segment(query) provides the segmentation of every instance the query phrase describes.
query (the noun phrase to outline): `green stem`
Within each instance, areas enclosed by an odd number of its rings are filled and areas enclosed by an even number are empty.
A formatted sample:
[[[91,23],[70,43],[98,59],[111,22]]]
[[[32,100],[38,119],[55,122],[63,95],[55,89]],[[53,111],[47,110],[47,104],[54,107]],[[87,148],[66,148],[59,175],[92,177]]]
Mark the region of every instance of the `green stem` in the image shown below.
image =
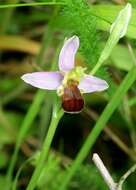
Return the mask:
[[[26,7],[31,6],[37,6],[52,5],[66,5],[64,3],[58,2],[38,2],[40,3],[36,2],[38,3],[27,3],[13,4],[0,5],[0,7],[1,9],[6,8],[22,7],[25,7],[28,6]]]
[[[101,115],[93,129],[87,138],[85,142],[77,156],[72,166],[69,170],[67,174],[63,180],[59,190],[63,190],[66,189],[67,186],[73,176],[81,164],[88,154],[90,150],[94,144],[97,138],[105,126],[111,116],[115,110],[119,105],[121,101],[125,94],[131,86],[136,79],[136,67],[133,67],[126,76],[125,78],[114,95],[113,96],[111,100],[106,107]]]
[[[136,152],[136,132],[134,124],[131,116],[131,112],[130,107],[128,103],[128,99],[126,95],[124,98],[123,107],[124,108],[122,113],[121,113],[124,119],[125,120],[130,131],[130,135],[133,147],[133,148]]]
[[[118,36],[114,36],[114,34],[111,34],[108,39],[106,44],[98,60],[98,61],[94,67],[91,71],[90,74],[94,75],[102,65],[104,61],[108,58],[112,51],[112,50],[118,42],[119,41],[119,37]]]
[[[122,190],[123,189],[123,185],[126,180],[129,176],[131,174],[136,171],[136,164],[134,164],[121,178],[117,185],[117,190]]]
[[[15,164],[17,160],[17,156],[19,151],[20,145],[22,142],[28,130],[29,130],[31,125],[40,109],[40,106],[45,96],[45,91],[43,91],[39,90],[36,95],[33,102],[28,111],[25,117],[21,127],[18,135],[17,140],[14,151],[13,155],[11,159],[9,167],[7,173],[7,184],[10,188],[12,176]]]
[[[38,162],[38,163],[34,172],[33,173],[33,174],[27,187],[27,190],[32,190],[34,189],[36,185],[42,170],[44,163],[47,158],[48,154],[51,144],[52,140],[54,135],[59,121],[63,114],[63,112],[61,109],[57,114],[57,111],[52,111],[55,113],[53,113],[51,122],[49,128],[47,135],[47,138],[46,136],[42,147],[42,148]]]
[[[45,100],[40,112],[40,120],[39,118],[40,122],[39,120],[40,125],[40,129],[41,129],[40,133],[41,145],[42,145],[44,138],[47,133],[50,122],[52,110],[53,105],[51,97],[52,96],[48,93],[47,92],[46,100]]]
[[[21,166],[17,172],[15,178],[13,182],[12,189],[12,190],[16,190],[17,188],[17,182],[20,175],[25,166],[29,163],[34,159],[34,156],[33,156],[29,158],[21,165]]]

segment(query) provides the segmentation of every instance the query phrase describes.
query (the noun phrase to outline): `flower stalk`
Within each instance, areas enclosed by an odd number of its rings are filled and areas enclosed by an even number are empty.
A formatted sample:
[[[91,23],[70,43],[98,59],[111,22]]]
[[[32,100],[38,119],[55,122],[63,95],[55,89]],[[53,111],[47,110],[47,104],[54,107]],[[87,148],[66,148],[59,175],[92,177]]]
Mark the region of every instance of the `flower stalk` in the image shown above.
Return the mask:
[[[48,154],[51,144],[52,140],[56,130],[58,123],[63,115],[64,112],[61,109],[58,113],[58,109],[54,108],[51,121],[47,135],[48,136],[44,138],[46,139],[44,140],[42,148],[38,162],[38,163],[33,173],[29,183],[27,187],[27,190],[32,190],[34,189],[36,185],[42,170],[44,164],[47,158]]]

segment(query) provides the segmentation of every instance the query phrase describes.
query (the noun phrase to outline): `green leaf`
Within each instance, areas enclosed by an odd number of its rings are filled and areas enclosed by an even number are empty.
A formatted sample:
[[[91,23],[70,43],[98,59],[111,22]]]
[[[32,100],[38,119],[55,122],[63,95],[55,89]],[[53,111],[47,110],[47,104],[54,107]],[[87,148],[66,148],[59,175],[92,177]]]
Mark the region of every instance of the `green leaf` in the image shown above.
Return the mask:
[[[114,21],[117,16],[118,12],[123,8],[123,6],[107,5],[95,5],[91,7],[91,15],[92,13],[95,17],[96,15],[97,21],[97,25],[98,29],[105,31],[109,31],[111,26],[111,25]],[[134,7],[132,10],[132,15],[128,28],[126,36],[131,38],[136,39],[136,21],[135,23],[136,17],[136,10]]]

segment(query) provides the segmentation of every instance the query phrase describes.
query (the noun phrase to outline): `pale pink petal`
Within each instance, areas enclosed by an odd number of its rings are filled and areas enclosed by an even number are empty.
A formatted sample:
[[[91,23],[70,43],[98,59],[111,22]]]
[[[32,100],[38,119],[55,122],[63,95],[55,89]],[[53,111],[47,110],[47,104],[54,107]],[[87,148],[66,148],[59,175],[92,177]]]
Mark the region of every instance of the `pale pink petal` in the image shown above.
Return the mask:
[[[54,90],[58,88],[60,86],[63,79],[63,76],[59,73],[61,72],[36,72],[32,73],[25,74],[20,78],[23,80],[27,83],[35,87],[42,89]]]
[[[65,41],[60,53],[59,58],[59,69],[62,71],[66,72],[74,68],[75,56],[76,53],[79,47],[79,38],[76,36],[74,36]]]
[[[86,76],[82,78],[78,86],[78,88],[82,91],[84,92],[82,93],[88,93],[106,90],[109,86],[106,81],[96,77],[90,75],[86,75]]]

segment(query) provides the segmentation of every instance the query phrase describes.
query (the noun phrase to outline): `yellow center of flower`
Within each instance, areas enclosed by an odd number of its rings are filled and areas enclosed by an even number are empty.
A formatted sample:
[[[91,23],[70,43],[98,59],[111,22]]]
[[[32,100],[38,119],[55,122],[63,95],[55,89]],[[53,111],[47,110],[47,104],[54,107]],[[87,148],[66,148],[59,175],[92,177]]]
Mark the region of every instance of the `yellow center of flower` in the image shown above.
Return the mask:
[[[58,88],[57,92],[58,96],[62,96],[64,92],[64,88],[68,86],[69,86],[70,83],[74,83],[79,84],[79,83],[81,79],[85,74],[85,70],[87,69],[80,66],[78,66],[74,68],[68,72],[64,75],[64,80],[63,78],[62,85]]]

